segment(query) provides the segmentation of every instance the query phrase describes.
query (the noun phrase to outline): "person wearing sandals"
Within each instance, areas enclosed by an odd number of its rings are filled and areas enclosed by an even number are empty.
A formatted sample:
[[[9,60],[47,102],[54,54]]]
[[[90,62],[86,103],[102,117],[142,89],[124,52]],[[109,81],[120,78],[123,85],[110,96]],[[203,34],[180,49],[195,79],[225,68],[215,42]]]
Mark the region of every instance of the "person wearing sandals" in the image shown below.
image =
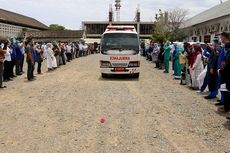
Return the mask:
[[[5,55],[3,54],[5,54],[3,50],[4,44],[2,43],[0,43],[1,47],[0,45],[0,89],[6,88],[7,87],[3,85],[3,69],[4,65],[3,67],[4,63]]]

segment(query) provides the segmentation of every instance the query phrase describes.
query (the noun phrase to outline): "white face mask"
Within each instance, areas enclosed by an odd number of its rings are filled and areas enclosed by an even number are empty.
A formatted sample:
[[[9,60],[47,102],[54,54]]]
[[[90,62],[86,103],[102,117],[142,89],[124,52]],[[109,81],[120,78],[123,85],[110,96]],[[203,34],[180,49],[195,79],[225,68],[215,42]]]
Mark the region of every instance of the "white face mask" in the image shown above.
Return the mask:
[[[4,48],[4,44],[2,43],[0,47],[3,49]]]

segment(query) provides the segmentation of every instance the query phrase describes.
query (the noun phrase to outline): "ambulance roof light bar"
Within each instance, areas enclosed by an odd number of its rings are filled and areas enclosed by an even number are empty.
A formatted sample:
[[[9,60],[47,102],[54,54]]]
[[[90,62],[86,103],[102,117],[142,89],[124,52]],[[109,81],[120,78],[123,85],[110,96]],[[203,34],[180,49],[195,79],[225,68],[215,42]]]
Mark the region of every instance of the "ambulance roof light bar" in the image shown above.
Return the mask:
[[[119,30],[130,31],[134,31],[135,29],[135,27],[133,26],[107,26],[107,31],[114,31]]]

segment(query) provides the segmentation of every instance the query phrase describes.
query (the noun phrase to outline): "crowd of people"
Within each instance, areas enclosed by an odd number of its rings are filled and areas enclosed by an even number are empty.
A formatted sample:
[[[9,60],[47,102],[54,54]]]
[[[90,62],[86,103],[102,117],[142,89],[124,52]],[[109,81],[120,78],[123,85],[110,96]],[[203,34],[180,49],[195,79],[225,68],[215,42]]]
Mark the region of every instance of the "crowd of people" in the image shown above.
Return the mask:
[[[13,81],[15,77],[22,75],[24,72],[24,66],[27,62],[27,69],[26,67],[28,81],[32,81],[36,80],[35,78],[34,71],[37,71],[37,75],[42,75],[42,64],[45,60],[47,63],[47,68],[48,72],[53,71],[63,65],[66,65],[67,62],[71,62],[73,59],[85,56],[92,54],[97,53],[97,44],[87,44],[82,40],[78,42],[71,43],[67,42],[63,43],[62,42],[42,43],[34,42],[30,37],[20,41],[13,37],[7,40],[0,42],[0,89],[6,88],[5,82]]]
[[[218,94],[220,93],[220,97],[215,105],[218,106],[217,112],[222,113],[226,113],[228,117],[226,119],[230,119],[229,113],[230,111],[230,33],[224,32],[218,37],[214,37],[213,43],[206,43],[172,42],[167,41],[158,43],[151,41],[150,44],[147,44],[143,41],[141,44],[141,53],[146,59],[155,63],[155,68],[164,70],[164,73],[169,73],[170,69],[170,59],[172,64],[172,69],[175,80],[181,80],[179,84],[189,86],[193,90],[201,94],[207,94],[204,98],[208,100],[213,99],[217,99]]]

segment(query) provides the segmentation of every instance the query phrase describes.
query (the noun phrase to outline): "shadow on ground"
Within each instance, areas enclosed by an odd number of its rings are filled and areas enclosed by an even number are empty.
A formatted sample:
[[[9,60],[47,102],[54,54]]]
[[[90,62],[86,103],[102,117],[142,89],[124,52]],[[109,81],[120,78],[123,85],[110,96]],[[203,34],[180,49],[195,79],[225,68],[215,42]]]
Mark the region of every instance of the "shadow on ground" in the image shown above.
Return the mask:
[[[99,81],[139,81],[139,78],[135,78],[131,75],[109,75],[103,78],[104,77],[101,77],[99,79]]]
[[[223,125],[226,129],[230,130],[230,120],[227,120]]]

